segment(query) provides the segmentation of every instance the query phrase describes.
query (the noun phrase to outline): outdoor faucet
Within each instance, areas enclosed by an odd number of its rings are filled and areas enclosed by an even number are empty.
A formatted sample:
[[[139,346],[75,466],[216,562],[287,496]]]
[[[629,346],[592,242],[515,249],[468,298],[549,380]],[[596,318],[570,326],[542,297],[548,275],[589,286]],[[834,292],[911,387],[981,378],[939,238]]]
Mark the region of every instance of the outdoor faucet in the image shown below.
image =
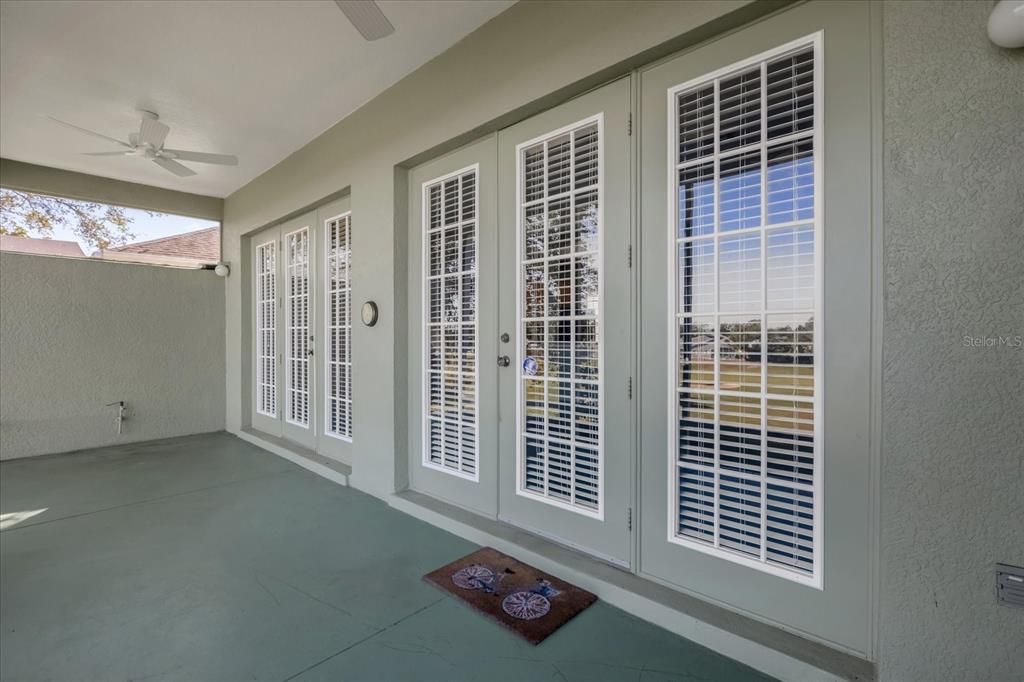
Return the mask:
[[[117,418],[117,431],[118,435],[122,435],[122,430],[123,422],[126,417],[126,412],[125,401],[119,401],[110,403],[106,406],[118,406],[119,408]]]

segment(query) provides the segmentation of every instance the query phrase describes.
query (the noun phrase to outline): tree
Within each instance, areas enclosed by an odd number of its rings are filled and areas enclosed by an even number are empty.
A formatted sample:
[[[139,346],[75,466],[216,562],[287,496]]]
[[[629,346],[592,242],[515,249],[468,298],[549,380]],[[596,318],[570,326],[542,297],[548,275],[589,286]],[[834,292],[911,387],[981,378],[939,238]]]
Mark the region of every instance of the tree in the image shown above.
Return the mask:
[[[99,203],[32,193],[2,188],[0,192],[0,234],[22,237],[33,237],[52,238],[55,227],[69,227],[79,239],[100,250],[125,244],[136,237],[130,230],[132,219],[123,208]]]

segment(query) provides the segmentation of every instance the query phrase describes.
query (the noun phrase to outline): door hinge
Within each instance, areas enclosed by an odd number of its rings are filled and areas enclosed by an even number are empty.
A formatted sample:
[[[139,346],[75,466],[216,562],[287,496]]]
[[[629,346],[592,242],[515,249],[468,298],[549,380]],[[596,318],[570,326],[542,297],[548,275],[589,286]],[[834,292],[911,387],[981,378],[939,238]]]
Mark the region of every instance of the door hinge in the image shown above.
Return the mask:
[[[629,377],[627,381],[627,394],[629,399],[632,399],[633,395],[632,381],[632,377]]]
[[[627,128],[627,133],[630,137],[632,135],[633,127],[633,119],[631,111],[628,115]]]
[[[631,244],[627,247],[627,267],[632,269],[633,259],[632,257],[633,253],[633,248]]]
[[[632,531],[633,525],[633,515],[631,507],[627,507],[627,529]]]

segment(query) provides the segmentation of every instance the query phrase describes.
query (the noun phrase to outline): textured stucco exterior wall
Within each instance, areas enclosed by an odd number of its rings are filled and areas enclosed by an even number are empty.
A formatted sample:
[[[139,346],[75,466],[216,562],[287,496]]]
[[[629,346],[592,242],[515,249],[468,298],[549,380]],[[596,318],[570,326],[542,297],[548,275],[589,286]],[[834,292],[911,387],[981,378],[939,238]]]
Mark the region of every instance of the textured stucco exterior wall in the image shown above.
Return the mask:
[[[884,172],[885,266],[881,581],[878,664],[882,680],[1024,680],[1024,611],[994,604],[994,562],[1024,565],[1024,399],[1024,348],[966,345],[963,338],[1024,335],[1024,50],[1001,50],[986,40],[985,25],[991,2],[887,2],[884,7],[885,102],[884,109]]]
[[[0,458],[7,459],[224,429],[224,281],[212,272],[2,253],[0,257]],[[120,437],[115,430],[115,409],[105,404],[124,399],[130,416]]]

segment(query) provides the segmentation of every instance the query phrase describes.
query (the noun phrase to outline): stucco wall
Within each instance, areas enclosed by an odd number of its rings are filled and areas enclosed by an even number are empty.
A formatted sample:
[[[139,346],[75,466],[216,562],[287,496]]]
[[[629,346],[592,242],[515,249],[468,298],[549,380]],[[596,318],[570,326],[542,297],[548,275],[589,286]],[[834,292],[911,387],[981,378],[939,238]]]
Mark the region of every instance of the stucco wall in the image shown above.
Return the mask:
[[[885,268],[882,495],[882,530],[879,665],[883,680],[1024,680],[1024,611],[994,605],[994,562],[1024,565],[1024,398],[1024,348],[965,345],[964,337],[1024,336],[1024,50],[999,50],[984,35],[990,2],[888,2],[884,8],[885,94],[884,117],[885,162],[884,175]]]
[[[14,458],[224,429],[224,281],[212,272],[2,253],[0,257],[0,459]],[[115,425],[116,409],[105,404],[125,399],[130,414],[119,437]]]

